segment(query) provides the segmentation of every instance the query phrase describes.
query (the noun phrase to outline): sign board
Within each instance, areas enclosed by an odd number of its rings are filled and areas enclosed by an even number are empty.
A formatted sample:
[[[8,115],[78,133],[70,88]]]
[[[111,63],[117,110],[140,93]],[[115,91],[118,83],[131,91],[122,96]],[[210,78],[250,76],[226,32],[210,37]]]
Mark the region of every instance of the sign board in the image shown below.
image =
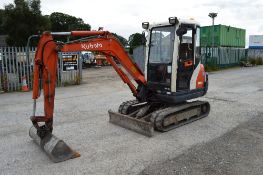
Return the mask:
[[[78,70],[78,66],[79,54],[78,52],[70,52],[68,53],[62,53],[62,69],[63,71],[67,71]]]
[[[263,35],[249,35],[249,48],[254,49],[263,49]]]

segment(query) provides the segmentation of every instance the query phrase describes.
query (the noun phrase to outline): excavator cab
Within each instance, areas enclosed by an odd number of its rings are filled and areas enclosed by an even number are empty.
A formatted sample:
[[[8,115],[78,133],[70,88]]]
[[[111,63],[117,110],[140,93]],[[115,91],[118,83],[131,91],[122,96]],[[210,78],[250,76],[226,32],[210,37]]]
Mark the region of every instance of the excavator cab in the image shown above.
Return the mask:
[[[163,101],[174,104],[183,102],[184,101],[202,96],[207,92],[208,83],[207,82],[208,77],[204,70],[203,66],[200,62],[200,28],[198,23],[193,20],[180,20],[176,19],[174,23],[163,23],[151,25],[150,24],[147,30],[149,34],[147,39],[146,50],[146,57],[145,72],[147,79],[147,87],[156,94],[157,98]]]
[[[208,76],[204,69],[204,67],[200,62],[200,26],[195,20],[181,20],[175,17],[170,17],[168,22],[153,24],[146,22],[142,23],[143,28],[146,30],[147,36],[145,59],[144,77],[146,78],[146,84],[142,88],[138,88],[139,95],[136,100],[125,101],[121,104],[117,114],[109,110],[110,118],[110,122],[132,130],[147,136],[153,136],[153,130],[165,132],[202,118],[208,116],[210,110],[210,106],[208,102],[204,101],[192,100],[206,94],[208,87]]]

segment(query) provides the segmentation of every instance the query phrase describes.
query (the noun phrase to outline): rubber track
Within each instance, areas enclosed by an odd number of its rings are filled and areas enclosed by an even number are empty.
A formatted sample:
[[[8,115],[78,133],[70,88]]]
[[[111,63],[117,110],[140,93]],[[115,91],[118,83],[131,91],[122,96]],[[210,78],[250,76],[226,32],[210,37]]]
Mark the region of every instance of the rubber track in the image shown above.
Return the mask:
[[[208,102],[206,101],[195,101],[193,102],[188,102],[183,104],[179,106],[164,108],[166,109],[159,110],[153,113],[152,116],[151,120],[154,124],[156,130],[163,132],[165,132],[174,129],[183,125],[187,124],[205,117],[208,116],[210,110],[210,106]],[[192,117],[187,120],[185,120],[176,124],[165,127],[164,128],[163,123],[164,119],[174,113],[180,113],[180,111],[182,111],[196,107],[200,107],[202,112],[202,106],[205,105],[207,106],[207,111],[199,116]]]

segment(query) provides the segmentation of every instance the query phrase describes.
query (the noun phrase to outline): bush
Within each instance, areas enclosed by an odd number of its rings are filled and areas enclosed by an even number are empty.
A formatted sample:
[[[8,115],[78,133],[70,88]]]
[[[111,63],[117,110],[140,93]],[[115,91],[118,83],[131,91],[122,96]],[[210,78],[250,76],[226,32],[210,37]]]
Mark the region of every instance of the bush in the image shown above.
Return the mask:
[[[253,65],[263,65],[263,58],[259,57],[257,58],[249,58],[249,62]]]
[[[249,58],[249,60],[250,64],[255,65],[256,63],[256,59],[254,58]]]
[[[263,65],[263,59],[259,57],[258,57],[255,62],[256,62],[256,65]]]
[[[208,72],[215,71],[219,70],[219,68],[216,61],[217,61],[217,57],[209,57],[211,58],[207,58],[204,65],[205,65],[205,70]]]
[[[215,65],[205,65],[205,70],[206,72],[210,72],[219,70],[219,67]]]

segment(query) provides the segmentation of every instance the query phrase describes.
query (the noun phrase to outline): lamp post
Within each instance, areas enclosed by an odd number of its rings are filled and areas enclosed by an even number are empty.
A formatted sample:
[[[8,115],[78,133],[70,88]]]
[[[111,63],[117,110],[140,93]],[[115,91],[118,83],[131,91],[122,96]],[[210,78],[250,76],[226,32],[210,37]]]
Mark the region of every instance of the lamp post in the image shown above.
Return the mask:
[[[209,13],[209,15],[208,16],[212,18],[212,47],[214,47],[214,20],[217,16],[217,13]]]

